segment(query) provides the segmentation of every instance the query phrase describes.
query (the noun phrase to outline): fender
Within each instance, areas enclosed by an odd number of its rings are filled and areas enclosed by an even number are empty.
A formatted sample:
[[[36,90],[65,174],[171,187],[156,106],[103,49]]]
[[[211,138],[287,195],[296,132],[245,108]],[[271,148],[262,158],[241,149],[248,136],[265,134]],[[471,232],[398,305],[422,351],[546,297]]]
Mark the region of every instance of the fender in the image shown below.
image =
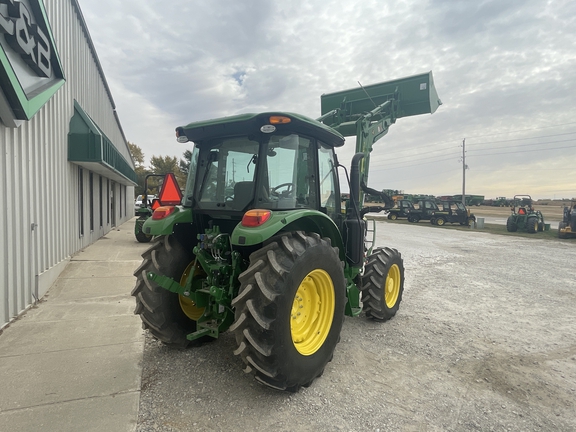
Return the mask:
[[[174,225],[181,223],[192,223],[192,212],[191,208],[185,208],[181,206],[175,206],[175,211],[163,219],[155,220],[150,216],[143,225],[143,231],[145,234],[154,236],[161,235],[168,235],[172,233]]]
[[[343,262],[345,259],[345,249],[340,231],[332,219],[323,213],[315,210],[305,209],[300,210],[280,211],[271,211],[271,217],[263,224],[257,227],[244,227],[241,223],[236,226],[231,236],[231,241],[234,246],[252,246],[262,243],[281,232],[287,232],[300,230],[308,232],[316,232],[322,237],[329,237],[332,241],[332,246],[339,248],[339,257]]]

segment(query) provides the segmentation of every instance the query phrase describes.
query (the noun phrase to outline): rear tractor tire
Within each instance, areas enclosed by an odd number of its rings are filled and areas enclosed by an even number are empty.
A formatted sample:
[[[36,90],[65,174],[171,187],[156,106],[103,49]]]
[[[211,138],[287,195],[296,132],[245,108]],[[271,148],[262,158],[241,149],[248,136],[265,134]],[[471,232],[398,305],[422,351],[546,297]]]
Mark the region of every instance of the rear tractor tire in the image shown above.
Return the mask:
[[[363,283],[362,294],[363,309],[367,317],[379,321],[386,321],[394,317],[398,310],[402,299],[404,287],[404,270],[403,261],[400,253],[396,249],[388,248],[378,248],[369,256],[362,279]]]
[[[514,220],[512,216],[510,216],[507,220],[506,225],[507,231],[510,232],[516,232],[518,228],[516,222],[515,224]]]
[[[526,223],[526,225],[528,233],[536,233],[538,230],[538,219],[535,217],[528,217]]]
[[[139,314],[143,322],[143,328],[148,329],[153,336],[169,346],[183,348],[200,343],[213,338],[204,338],[191,342],[185,336],[197,330],[196,320],[203,314],[203,309],[197,308],[190,299],[171,292],[159,286],[154,282],[147,279],[146,275],[149,271],[181,281],[182,286],[190,275],[193,263],[193,256],[177,240],[173,235],[156,237],[153,243],[141,256],[145,259],[134,274],[137,278],[136,285],[131,294],[136,297],[136,305],[135,314]]]
[[[343,267],[336,248],[332,247],[329,239],[323,239],[317,234],[298,231],[274,237],[259,250],[251,254],[249,268],[239,276],[241,285],[238,296],[231,302],[235,310],[235,321],[229,329],[234,332],[238,348],[233,353],[241,357],[246,366],[245,372],[254,373],[257,380],[271,388],[296,392],[303,386],[308,387],[316,377],[321,376],[327,363],[331,360],[340,336],[346,299]]]

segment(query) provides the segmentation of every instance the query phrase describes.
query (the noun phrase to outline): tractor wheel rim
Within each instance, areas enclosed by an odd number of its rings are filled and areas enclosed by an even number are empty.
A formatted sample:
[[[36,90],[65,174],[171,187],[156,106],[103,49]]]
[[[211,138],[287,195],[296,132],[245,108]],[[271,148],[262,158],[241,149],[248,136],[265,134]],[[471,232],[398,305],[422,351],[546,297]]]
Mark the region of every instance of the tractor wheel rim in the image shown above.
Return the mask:
[[[192,320],[197,321],[204,313],[205,308],[200,308],[196,306],[195,302],[191,299],[185,296],[179,294],[179,303],[182,311],[186,316]],[[187,267],[181,277],[180,282],[180,286],[185,286],[187,280],[193,268],[194,262],[191,262]]]
[[[394,307],[397,302],[399,296],[401,283],[401,277],[400,270],[397,264],[393,264],[390,268],[387,275],[384,288],[385,288],[384,299],[387,307],[390,308]]]
[[[299,353],[306,356],[312,355],[320,349],[329,334],[332,324],[335,307],[335,295],[333,282],[329,274],[321,269],[315,269],[306,275],[300,284],[294,298],[290,315],[290,327],[293,344]]]

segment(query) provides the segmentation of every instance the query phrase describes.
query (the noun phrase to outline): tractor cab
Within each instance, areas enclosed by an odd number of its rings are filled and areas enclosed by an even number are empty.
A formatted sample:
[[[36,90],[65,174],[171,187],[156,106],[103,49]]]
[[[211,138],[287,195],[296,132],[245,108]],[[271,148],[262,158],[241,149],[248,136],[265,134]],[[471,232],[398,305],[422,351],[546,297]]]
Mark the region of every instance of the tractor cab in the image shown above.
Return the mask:
[[[306,209],[319,211],[329,216],[340,228],[342,224],[340,194],[334,148],[343,144],[343,136],[310,118],[292,114],[265,113],[256,115],[247,114],[229,118],[225,130],[218,124],[207,122],[198,122],[176,129],[180,141],[194,141],[189,175],[184,193],[183,206],[191,208],[200,229],[212,220],[227,221],[229,233],[249,209],[260,209],[274,211],[284,211]]]

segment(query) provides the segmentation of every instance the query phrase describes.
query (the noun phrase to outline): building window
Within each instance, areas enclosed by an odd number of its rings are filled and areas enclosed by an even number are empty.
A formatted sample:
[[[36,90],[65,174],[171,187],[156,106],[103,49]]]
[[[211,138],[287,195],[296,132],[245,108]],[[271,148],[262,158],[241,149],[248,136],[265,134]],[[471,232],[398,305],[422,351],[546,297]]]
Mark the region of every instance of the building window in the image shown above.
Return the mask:
[[[107,192],[106,197],[107,217],[107,225],[111,224],[110,223],[110,198],[111,194],[110,187],[110,181],[111,180],[107,179],[107,186],[106,188]]]
[[[84,234],[84,196],[83,191],[84,193],[83,186],[83,170],[80,166],[78,169],[78,183],[79,195],[78,193],[79,201],[79,232],[81,238]]]
[[[127,200],[127,187],[125,186],[123,186],[125,199],[124,200],[122,204],[124,208],[124,214],[127,215],[128,215],[126,206]]]
[[[103,185],[102,176],[99,176],[99,218],[100,228],[104,227],[103,226]]]
[[[90,231],[94,231],[94,197],[93,178],[93,174],[91,171],[89,174],[89,206],[90,212],[89,216],[90,224]]]

